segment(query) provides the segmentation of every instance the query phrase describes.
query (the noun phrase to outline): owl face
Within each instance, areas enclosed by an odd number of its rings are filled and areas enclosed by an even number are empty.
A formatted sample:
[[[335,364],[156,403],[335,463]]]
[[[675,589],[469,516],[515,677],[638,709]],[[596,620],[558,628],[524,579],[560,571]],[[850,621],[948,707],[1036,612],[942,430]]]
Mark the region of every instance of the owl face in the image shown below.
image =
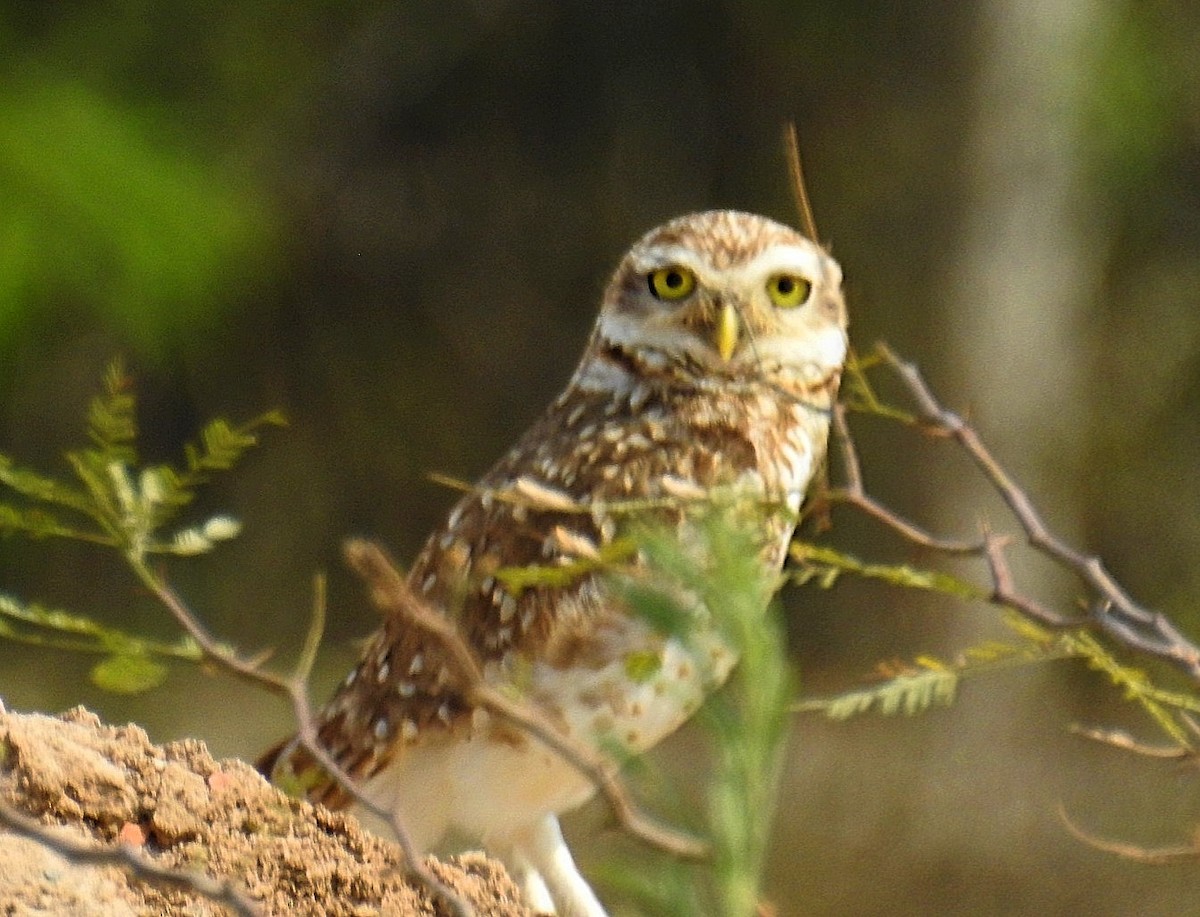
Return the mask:
[[[825,251],[793,229],[760,216],[732,211],[712,211],[679,218],[649,232],[624,257],[606,291],[590,350],[598,358],[622,364],[642,375],[719,385],[734,380],[766,378],[779,383],[812,384],[840,368],[847,352],[846,315],[841,287],[842,269]]]

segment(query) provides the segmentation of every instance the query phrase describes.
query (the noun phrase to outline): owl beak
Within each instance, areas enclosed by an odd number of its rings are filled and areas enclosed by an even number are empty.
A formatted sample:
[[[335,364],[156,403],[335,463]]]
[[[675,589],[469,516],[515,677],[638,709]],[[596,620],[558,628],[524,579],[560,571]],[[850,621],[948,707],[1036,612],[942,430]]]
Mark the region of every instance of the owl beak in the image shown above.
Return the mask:
[[[737,346],[740,334],[740,324],[736,309],[731,303],[726,302],[720,305],[714,332],[714,343],[723,362],[728,362]]]

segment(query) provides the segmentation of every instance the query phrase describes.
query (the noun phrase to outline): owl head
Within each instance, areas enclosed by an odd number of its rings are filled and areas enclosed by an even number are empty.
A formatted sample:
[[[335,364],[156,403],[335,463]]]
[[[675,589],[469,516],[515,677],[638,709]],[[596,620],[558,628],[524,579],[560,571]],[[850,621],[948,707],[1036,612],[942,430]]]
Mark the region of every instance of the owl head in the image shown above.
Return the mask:
[[[846,320],[841,268],[825,250],[793,229],[759,215],[721,209],[680,217],[650,231],[624,256],[606,290],[587,356],[597,361],[588,373],[588,359],[581,368],[585,381],[599,382],[621,370],[644,381],[704,386],[763,379],[792,390],[805,389],[837,373],[847,353]]]

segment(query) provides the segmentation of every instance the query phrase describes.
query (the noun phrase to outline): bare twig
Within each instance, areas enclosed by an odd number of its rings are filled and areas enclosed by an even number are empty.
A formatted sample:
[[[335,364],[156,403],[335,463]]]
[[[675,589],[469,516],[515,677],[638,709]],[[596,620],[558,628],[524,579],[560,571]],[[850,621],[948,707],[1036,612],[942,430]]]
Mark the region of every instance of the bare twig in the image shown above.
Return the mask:
[[[1078,840],[1096,849],[1149,865],[1171,865],[1179,863],[1193,863],[1200,859],[1200,845],[1195,842],[1189,845],[1160,848],[1146,848],[1122,842],[1101,838],[1087,832],[1074,823],[1060,803],[1059,815],[1068,831]]]
[[[1136,754],[1143,757],[1170,760],[1180,760],[1195,757],[1196,751],[1177,744],[1167,745],[1150,745],[1138,741],[1124,731],[1094,728],[1074,725],[1069,728],[1073,733],[1096,742]]]
[[[641,840],[681,857],[699,859],[707,856],[707,845],[694,838],[654,822],[638,810],[606,762],[587,747],[565,737],[532,708],[503,694],[487,683],[477,660],[452,622],[434,611],[417,598],[384,552],[376,544],[363,540],[347,541],[344,549],[348,563],[370,588],[372,600],[385,614],[396,615],[417,630],[436,641],[447,657],[447,664],[465,700],[470,706],[482,708],[516,726],[552,750],[593,783],[609,805],[622,827]]]
[[[788,122],[784,128],[784,143],[790,183],[798,212],[801,217],[806,235],[815,243],[820,244],[811,203],[804,178],[799,143],[798,133],[795,122]]]
[[[969,423],[939,402],[916,367],[882,344],[877,346],[877,355],[899,375],[919,410],[918,422],[929,427],[931,432],[954,439],[963,447],[1009,508],[1031,547],[1073,572],[1096,597],[1087,619],[1062,617],[1014,589],[1003,555],[1003,539],[986,535],[981,547],[993,579],[993,601],[1012,607],[1042,623],[1058,627],[1075,627],[1085,623],[1102,629],[1123,645],[1169,662],[1184,670],[1194,681],[1200,681],[1200,647],[1184,636],[1166,616],[1138,604],[1115,580],[1098,557],[1080,552],[1051,531],[1027,494],[1007,473]],[[948,552],[974,553],[979,547],[936,539],[879,506],[863,492],[861,474],[846,424],[835,412],[835,431],[842,445],[847,483],[837,496],[857,506],[917,544]]]
[[[828,500],[852,505],[896,531],[904,538],[924,548],[951,554],[980,554],[983,550],[983,543],[978,541],[965,541],[940,538],[904,519],[885,507],[866,492],[857,451],[846,420],[844,404],[836,403],[833,412],[833,431],[841,461],[844,482],[841,487],[830,489],[825,496]]]
[[[984,527],[984,541],[985,557],[993,583],[991,601],[1014,609],[1046,626],[1059,628],[1084,626],[1088,623],[1087,619],[1067,618],[1053,611],[1037,601],[1018,592],[1004,554],[1004,548],[1010,540],[1006,537],[994,535]]]
[[[179,889],[195,893],[226,907],[242,917],[261,917],[262,907],[228,879],[216,879],[197,871],[171,869],[156,863],[131,844],[120,842],[110,845],[95,844],[80,840],[63,830],[45,825],[25,815],[6,803],[0,801],[0,823],[12,831],[38,843],[74,863],[98,866],[114,866],[125,869],[138,878],[151,884]]]

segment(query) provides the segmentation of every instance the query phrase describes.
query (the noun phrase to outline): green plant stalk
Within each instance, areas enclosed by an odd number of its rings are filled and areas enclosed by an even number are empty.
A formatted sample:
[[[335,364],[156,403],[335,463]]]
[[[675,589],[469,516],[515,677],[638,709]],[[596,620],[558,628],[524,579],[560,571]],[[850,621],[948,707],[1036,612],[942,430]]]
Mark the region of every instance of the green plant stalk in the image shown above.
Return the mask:
[[[716,769],[709,794],[715,888],[719,913],[731,917],[747,917],[758,910],[760,884],[769,842],[772,817],[789,722],[788,713],[793,688],[782,631],[774,614],[740,618],[736,639],[742,655],[734,685],[711,702],[708,718],[718,747]]]
[[[715,770],[707,798],[713,854],[714,911],[727,917],[748,917],[758,911],[759,898],[794,687],[778,610],[770,598],[779,583],[762,569],[760,541],[735,509],[714,513],[708,525],[712,565],[705,579],[706,603],[714,615],[716,625],[739,655],[739,664],[731,684],[707,703],[702,715],[716,746]]]

